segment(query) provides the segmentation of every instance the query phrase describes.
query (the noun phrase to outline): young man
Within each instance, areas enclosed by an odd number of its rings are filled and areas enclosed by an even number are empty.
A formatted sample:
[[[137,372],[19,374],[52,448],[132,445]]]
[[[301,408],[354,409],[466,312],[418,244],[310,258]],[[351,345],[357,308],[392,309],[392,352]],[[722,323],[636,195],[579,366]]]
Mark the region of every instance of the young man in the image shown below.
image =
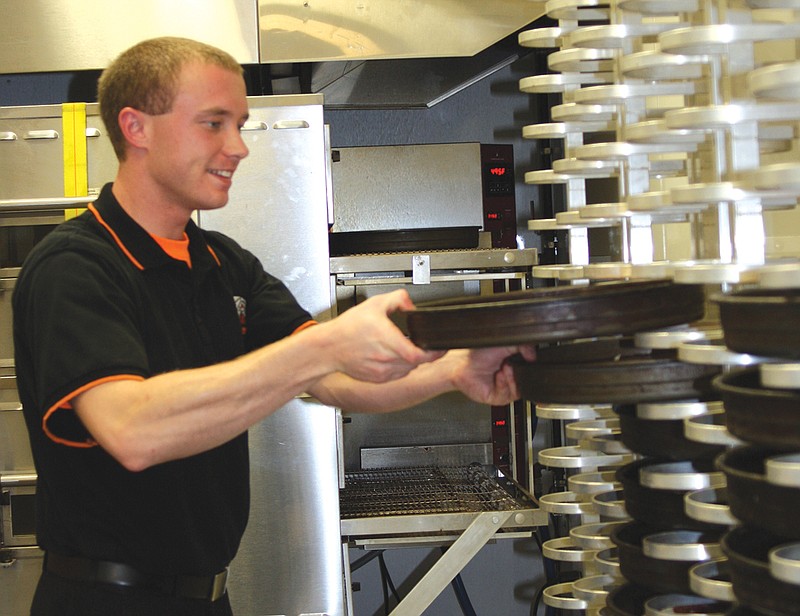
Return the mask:
[[[328,322],[316,324],[279,281],[265,272],[255,257],[222,234],[201,230],[189,219],[193,211],[224,207],[238,163],[249,153],[239,133],[249,114],[240,65],[219,49],[185,39],[165,38],[142,42],[121,55],[102,75],[98,89],[101,112],[119,161],[119,173],[83,215],[56,228],[32,253],[21,271],[13,299],[15,351],[19,387],[38,473],[38,537],[47,557],[32,609],[33,615],[165,614],[231,614],[224,586],[225,568],[235,554],[247,521],[249,503],[247,429],[303,391],[349,411],[384,412],[403,408],[456,388],[487,404],[505,404],[518,397],[512,371],[503,361],[518,348],[432,353],[417,348],[390,322],[389,313],[414,307],[404,290],[375,297]],[[246,305],[246,323],[241,323],[235,302]]]

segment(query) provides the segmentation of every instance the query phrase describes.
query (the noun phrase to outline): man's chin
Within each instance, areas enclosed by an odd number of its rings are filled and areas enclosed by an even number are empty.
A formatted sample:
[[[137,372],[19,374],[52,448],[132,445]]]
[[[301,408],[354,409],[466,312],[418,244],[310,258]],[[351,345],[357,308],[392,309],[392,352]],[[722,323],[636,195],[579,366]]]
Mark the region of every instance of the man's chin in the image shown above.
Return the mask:
[[[208,210],[212,210],[219,209],[223,207],[228,204],[229,199],[228,190],[223,191],[215,191],[214,195],[205,201],[203,209]]]

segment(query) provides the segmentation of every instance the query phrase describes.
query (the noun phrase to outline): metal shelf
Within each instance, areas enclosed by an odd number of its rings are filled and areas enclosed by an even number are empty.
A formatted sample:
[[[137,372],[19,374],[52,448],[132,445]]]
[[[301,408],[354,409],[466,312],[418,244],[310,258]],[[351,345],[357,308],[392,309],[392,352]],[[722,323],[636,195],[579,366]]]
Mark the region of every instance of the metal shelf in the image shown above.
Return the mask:
[[[377,469],[346,473],[345,486],[340,492],[340,507],[343,539],[363,546],[402,547],[421,544],[449,546],[442,556],[424,575],[392,612],[392,616],[418,616],[489,541],[496,538],[530,536],[535,526],[547,526],[548,516],[521,487],[494,467],[477,464],[457,467],[422,467]]]

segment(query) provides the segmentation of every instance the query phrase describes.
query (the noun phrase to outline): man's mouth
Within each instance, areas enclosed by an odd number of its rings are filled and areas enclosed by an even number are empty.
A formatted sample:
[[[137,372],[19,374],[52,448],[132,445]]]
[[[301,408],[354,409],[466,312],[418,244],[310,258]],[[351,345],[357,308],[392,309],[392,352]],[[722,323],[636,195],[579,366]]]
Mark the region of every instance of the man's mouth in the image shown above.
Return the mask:
[[[213,169],[209,172],[214,175],[217,175],[224,178],[229,179],[233,176],[233,171],[225,170],[215,170]]]

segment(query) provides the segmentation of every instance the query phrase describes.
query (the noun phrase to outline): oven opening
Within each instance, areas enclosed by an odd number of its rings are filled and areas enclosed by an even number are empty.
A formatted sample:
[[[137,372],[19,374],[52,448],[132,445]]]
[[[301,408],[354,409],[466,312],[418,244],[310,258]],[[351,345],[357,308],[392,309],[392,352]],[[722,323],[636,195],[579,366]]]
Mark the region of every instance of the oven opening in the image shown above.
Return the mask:
[[[11,494],[9,499],[11,522],[11,531],[13,536],[17,537],[35,535],[35,494]]]
[[[21,266],[24,260],[36,244],[55,228],[57,224],[31,224],[22,226],[0,226],[0,268],[17,268]]]

